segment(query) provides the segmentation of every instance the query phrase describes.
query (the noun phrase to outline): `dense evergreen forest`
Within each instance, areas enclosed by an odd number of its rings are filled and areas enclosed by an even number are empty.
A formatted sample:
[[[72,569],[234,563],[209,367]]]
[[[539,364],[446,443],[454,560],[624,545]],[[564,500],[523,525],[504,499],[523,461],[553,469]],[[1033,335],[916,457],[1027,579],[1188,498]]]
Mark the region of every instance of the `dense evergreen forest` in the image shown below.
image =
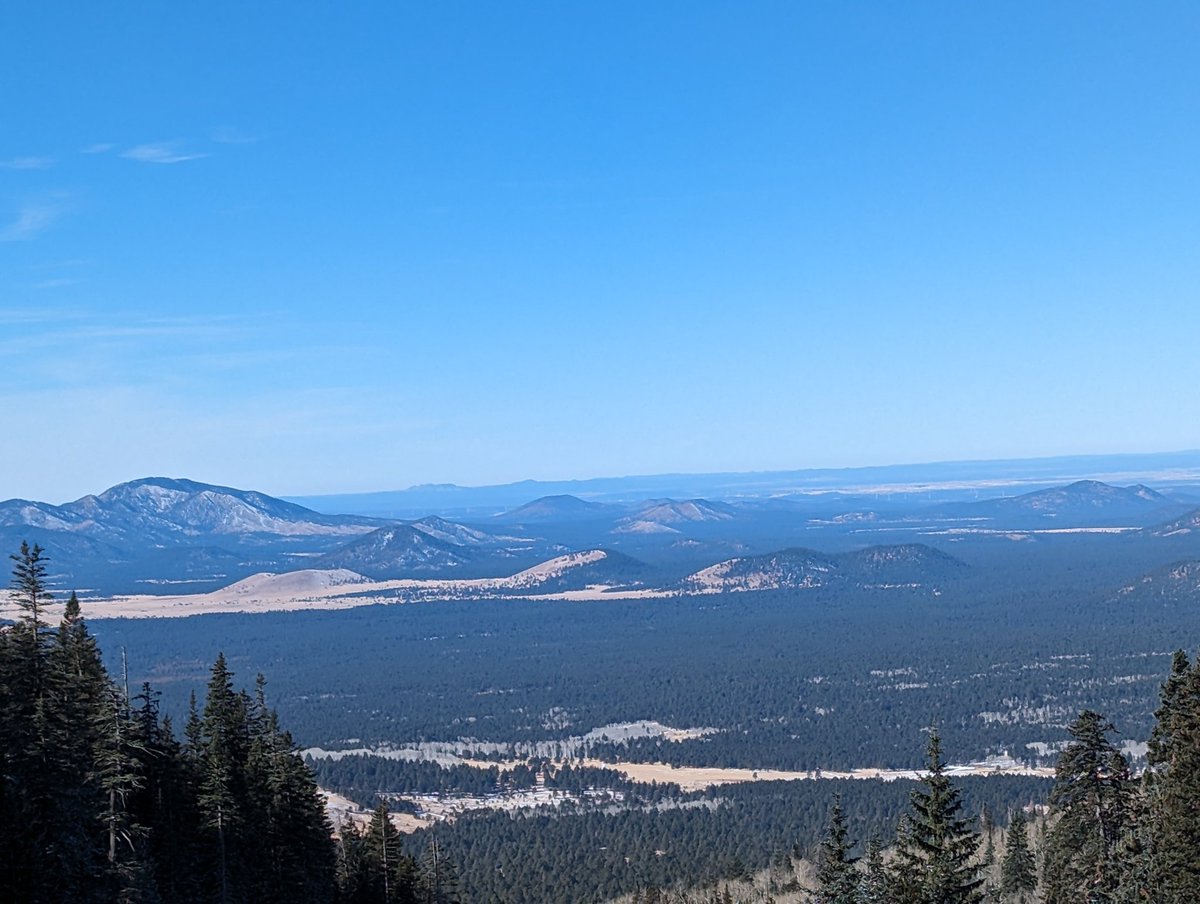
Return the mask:
[[[222,653],[205,673],[205,697],[185,704],[181,739],[149,682],[136,693],[111,677],[72,594],[55,629],[45,623],[46,567],[39,548],[24,546],[15,559],[11,595],[23,615],[0,632],[0,843],[10,862],[0,874],[0,901],[239,902],[261,901],[596,902],[631,893],[639,900],[731,900],[729,887],[750,889],[742,900],[812,901],[821,904],[907,904],[1195,902],[1200,896],[1200,663],[1176,651],[1146,716],[1147,770],[1132,769],[1109,719],[1086,707],[1069,721],[1054,780],[990,776],[950,779],[945,767],[948,730],[927,733],[924,778],[917,783],[845,781],[754,783],[687,794],[670,785],[639,785],[608,770],[567,768],[533,760],[522,766],[446,769],[425,763],[382,767],[369,756],[321,764],[333,784],[345,784],[375,810],[363,824],[330,825],[314,777],[267,701],[262,677],[251,692],[235,689],[232,666]],[[396,783],[448,794],[528,787],[542,782],[573,791],[605,788],[620,805],[559,813],[470,815],[401,837],[387,809],[404,805]],[[756,613],[761,631],[796,601],[768,596],[756,601],[724,600],[708,611]],[[1119,640],[1102,646],[1097,634],[1084,661],[1082,689],[1108,686],[1096,677],[1100,649],[1119,662]],[[534,712],[512,732],[528,739],[549,731]],[[1169,612],[1146,622],[1151,643],[1178,618]],[[193,619],[192,648],[222,619]],[[1031,669],[1030,683],[1062,680],[1051,667]],[[1047,655],[1058,644],[1034,651],[1032,662],[1078,664]],[[906,738],[920,737],[919,722],[894,721]],[[763,869],[774,886],[756,890],[747,881]],[[432,606],[371,613],[428,616]],[[688,669],[681,679],[662,671],[661,687],[697,677]],[[461,655],[471,635],[465,631],[450,638]],[[584,658],[584,670],[599,670],[604,657]],[[584,609],[549,607],[542,616]],[[556,647],[541,666],[565,654]],[[274,618],[242,621],[262,627]]]
[[[131,673],[162,688],[164,709],[183,718],[190,689],[203,681],[212,650],[221,647],[237,671],[271,675],[274,702],[302,745],[337,749],[469,738],[511,745],[553,744],[616,723],[648,718],[678,728],[715,728],[714,734],[673,744],[651,737],[609,745],[598,736],[589,741],[591,753],[607,758],[666,761],[682,765],[796,769],[921,766],[923,745],[916,727],[937,723],[956,762],[1002,753],[1053,766],[1056,745],[1068,741],[1067,727],[1078,712],[1089,708],[1109,714],[1122,739],[1148,740],[1158,686],[1180,637],[1200,636],[1200,618],[1193,605],[1136,602],[1117,596],[1120,588],[1182,550],[1069,535],[1029,547],[998,540],[955,550],[972,568],[933,591],[928,589],[771,591],[656,600],[620,600],[573,604],[513,599],[365,607],[346,611],[203,616],[186,620],[104,620],[95,623],[114,666],[119,649],[128,649]],[[520,756],[546,752],[521,747]]]
[[[371,891],[382,869],[371,841],[348,829],[335,846],[321,792],[266,700],[261,675],[253,692],[237,691],[223,654],[212,665],[202,708],[193,700],[181,740],[175,737],[170,718],[160,714],[157,693],[146,683],[135,696],[108,674],[73,593],[56,630],[45,625],[43,611],[51,596],[45,584],[46,564],[39,547],[23,545],[15,560],[11,596],[24,613],[16,623],[0,631],[0,848],[5,854],[0,876],[0,900],[8,902],[139,902],[247,904],[254,902],[380,901]],[[442,878],[450,868],[444,859],[431,874],[415,863],[392,881],[392,900],[450,901],[452,886]]]
[[[815,858],[833,800],[841,797],[848,820],[863,846],[872,835],[890,844],[917,782],[827,780],[819,782],[766,782],[724,787],[634,809],[598,810],[575,815],[544,813],[520,816],[497,812],[479,813],[412,835],[413,851],[423,848],[433,834],[461,866],[460,882],[465,898],[474,901],[502,900],[514,904],[596,902],[652,887],[662,890],[718,883],[784,864]],[[957,780],[965,814],[1000,813],[1045,799],[1051,782],[1042,779],[969,777]]]
[[[999,777],[949,778],[938,733],[931,731],[926,749],[926,775],[918,782],[880,783],[842,780],[813,783],[764,783],[710,792],[703,797],[711,804],[635,810],[613,815],[598,812],[572,818],[486,814],[435,829],[446,851],[471,852],[460,879],[467,900],[533,902],[602,901],[627,892],[639,904],[799,901],[814,904],[1193,904],[1200,897],[1200,665],[1180,651],[1162,688],[1147,771],[1137,776],[1111,740],[1112,724],[1095,711],[1084,711],[1069,725],[1070,741],[1059,756],[1054,782]],[[708,885],[709,892],[680,890]],[[760,870],[756,885],[747,881]]]

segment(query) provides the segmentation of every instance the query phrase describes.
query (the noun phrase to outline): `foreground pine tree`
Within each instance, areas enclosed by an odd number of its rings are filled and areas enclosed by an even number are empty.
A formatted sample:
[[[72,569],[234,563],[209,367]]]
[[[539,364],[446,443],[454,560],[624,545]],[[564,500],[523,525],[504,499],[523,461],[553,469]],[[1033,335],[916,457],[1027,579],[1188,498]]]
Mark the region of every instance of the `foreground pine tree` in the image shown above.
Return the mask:
[[[855,867],[857,858],[849,856],[850,847],[840,797],[833,802],[827,836],[821,843],[818,855],[817,887],[811,900],[815,904],[858,904],[860,877]]]
[[[1183,651],[1177,651],[1173,657],[1171,673],[1162,687],[1160,708],[1156,712],[1157,723],[1151,738],[1148,759],[1152,768],[1146,777],[1146,817],[1143,821],[1143,848],[1153,852],[1147,873],[1157,878],[1152,891],[1153,899],[1164,904],[1186,904],[1200,900],[1200,658],[1192,665]]]
[[[457,870],[442,848],[435,834],[430,838],[419,864],[419,900],[424,904],[460,904]]]
[[[6,855],[6,867],[0,871],[0,900],[103,900],[109,879],[101,855],[102,790],[92,775],[95,734],[93,720],[106,680],[94,646],[80,642],[81,625],[65,623],[56,634],[44,623],[44,607],[52,598],[46,583],[46,561],[40,547],[22,544],[19,555],[14,555],[10,598],[23,612],[15,625],[0,635],[0,780],[0,843]],[[101,686],[95,686],[95,675],[101,676]]]
[[[1128,763],[1107,737],[1114,727],[1098,713],[1084,710],[1069,729],[1072,740],[1060,755],[1050,801],[1053,825],[1048,834],[1044,853],[1045,901],[1049,904],[1075,904],[1079,902],[1104,902],[1113,900],[1121,880],[1123,868],[1119,855],[1119,847],[1128,829],[1133,790]]]
[[[1000,893],[1005,901],[1017,904],[1025,904],[1032,900],[1037,880],[1035,859],[1028,843],[1027,822],[1023,809],[1017,808],[1013,814],[1005,838],[1005,846],[1001,869]]]
[[[72,593],[56,632],[44,624],[45,606],[51,597],[46,584],[46,564],[40,548],[23,545],[14,565],[10,596],[23,612],[16,625],[0,629],[0,848],[5,854],[0,876],[0,901],[147,904],[208,904],[212,902],[321,902],[334,900],[334,847],[317,785],[259,691],[255,699],[235,690],[223,656],[215,663],[202,718],[194,710],[184,748],[174,739],[168,719],[158,717],[157,696],[147,685],[134,700],[110,679]]]
[[[938,733],[935,729],[930,735],[927,753],[927,773],[921,780],[921,788],[912,794],[911,813],[904,822],[897,839],[896,857],[891,866],[890,894],[895,904],[979,904],[982,900],[981,886],[983,881],[974,862],[980,839],[970,820],[962,815],[960,794],[945,774]]]
[[[377,806],[368,824],[360,829],[349,821],[339,829],[338,886],[340,904],[421,904],[427,899],[423,896],[416,860],[403,850],[400,836],[393,824],[386,803],[381,801]]]

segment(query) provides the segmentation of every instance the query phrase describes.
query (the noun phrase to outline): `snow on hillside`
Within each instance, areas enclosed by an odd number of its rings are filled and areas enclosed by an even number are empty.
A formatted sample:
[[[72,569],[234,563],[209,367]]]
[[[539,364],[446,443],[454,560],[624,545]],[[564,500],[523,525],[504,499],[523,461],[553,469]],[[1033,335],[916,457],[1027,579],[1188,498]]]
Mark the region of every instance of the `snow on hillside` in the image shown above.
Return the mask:
[[[734,513],[728,506],[701,499],[693,499],[684,501],[666,500],[656,501],[649,504],[636,514],[639,519],[665,523],[727,521],[733,519]]]
[[[680,534],[679,530],[657,521],[641,519],[622,523],[611,532],[615,533],[638,534]]]
[[[258,573],[228,586],[220,594],[272,596],[291,594],[316,593],[350,585],[370,583],[369,578],[347,569],[322,570],[318,569],[305,569],[281,574]]]
[[[553,558],[511,576],[496,582],[496,586],[507,588],[520,588],[532,586],[561,577],[569,571],[604,560],[608,555],[604,550],[590,550],[581,552],[575,552]]]

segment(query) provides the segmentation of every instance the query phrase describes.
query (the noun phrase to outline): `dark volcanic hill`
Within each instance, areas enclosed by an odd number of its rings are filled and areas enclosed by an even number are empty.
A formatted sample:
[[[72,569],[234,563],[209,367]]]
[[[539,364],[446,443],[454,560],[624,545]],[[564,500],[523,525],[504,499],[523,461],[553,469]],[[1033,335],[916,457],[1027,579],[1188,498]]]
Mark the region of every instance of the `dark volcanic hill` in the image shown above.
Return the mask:
[[[809,588],[822,586],[837,578],[839,567],[835,557],[807,549],[795,548],[767,554],[729,559],[715,564],[690,575],[684,583],[688,589],[729,591]]]
[[[515,543],[530,542],[519,538],[502,536],[435,516],[428,516],[410,523],[413,528],[432,538],[455,546],[468,547],[486,547]]]
[[[1175,505],[1171,499],[1144,485],[1118,487],[1094,480],[1080,480],[1065,486],[1049,488],[1017,496],[982,501],[964,506],[964,510],[977,517],[989,517],[1006,524],[1055,523],[1065,525],[1086,525],[1131,519],[1145,523],[1144,519],[1157,513],[1168,511]]]
[[[495,516],[497,520],[516,524],[538,522],[564,522],[588,520],[602,518],[617,513],[620,509],[613,506],[587,501],[571,495],[558,495],[539,498],[500,515]]]
[[[869,589],[928,586],[959,574],[968,567],[960,560],[923,544],[906,544],[889,546],[875,546],[851,552],[833,555],[797,548],[762,555],[734,558],[716,564],[690,575],[683,583],[685,591],[736,591],[790,589],[807,589],[837,584],[849,584]]]
[[[923,544],[909,544],[874,546],[837,556],[842,574],[863,587],[881,586],[922,585],[956,576],[967,568],[966,564],[953,556]]]
[[[701,499],[680,500],[660,499],[648,501],[632,514],[621,519],[614,529],[615,533],[643,534],[664,533],[677,533],[683,526],[732,521],[737,515],[737,510],[728,504]]]
[[[505,579],[503,590],[522,593],[552,593],[583,589],[599,585],[610,587],[630,587],[642,585],[650,575],[651,569],[643,562],[616,551],[605,549],[593,549],[568,553],[540,563]]]
[[[473,558],[471,549],[438,539],[410,524],[399,524],[378,529],[314,560],[311,567],[322,569],[346,569],[377,579],[387,579],[420,576],[428,577],[440,572],[454,572]]]

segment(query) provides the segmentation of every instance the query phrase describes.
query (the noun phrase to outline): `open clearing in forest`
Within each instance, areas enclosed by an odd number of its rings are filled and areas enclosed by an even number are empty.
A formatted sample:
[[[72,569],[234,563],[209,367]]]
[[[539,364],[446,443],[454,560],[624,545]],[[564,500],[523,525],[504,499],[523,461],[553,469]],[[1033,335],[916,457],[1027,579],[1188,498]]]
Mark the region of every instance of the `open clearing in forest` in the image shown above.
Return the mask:
[[[570,766],[613,770],[636,782],[677,784],[684,793],[731,784],[774,781],[813,781],[843,779],[886,781],[919,780],[925,773],[920,770],[898,770],[867,767],[845,771],[816,770],[804,772],[715,767],[681,767],[663,763],[622,763],[587,758],[580,760],[551,761],[555,769]],[[566,802],[591,797],[600,799],[609,796],[602,792],[586,792],[582,795],[538,788],[484,795],[429,794],[397,795],[417,805],[418,814],[394,813],[391,818],[400,831],[411,832],[441,821],[451,821],[469,811],[490,810],[507,811],[558,809]],[[1007,758],[996,758],[979,762],[946,766],[946,774],[952,776],[988,776],[992,775],[1054,777],[1055,769],[1048,767],[1030,767]],[[349,819],[360,825],[370,819],[370,813],[340,795],[325,791],[328,799],[327,809],[335,826]],[[481,768],[497,767],[504,770],[529,764],[522,760],[500,761],[452,758],[461,764]]]

